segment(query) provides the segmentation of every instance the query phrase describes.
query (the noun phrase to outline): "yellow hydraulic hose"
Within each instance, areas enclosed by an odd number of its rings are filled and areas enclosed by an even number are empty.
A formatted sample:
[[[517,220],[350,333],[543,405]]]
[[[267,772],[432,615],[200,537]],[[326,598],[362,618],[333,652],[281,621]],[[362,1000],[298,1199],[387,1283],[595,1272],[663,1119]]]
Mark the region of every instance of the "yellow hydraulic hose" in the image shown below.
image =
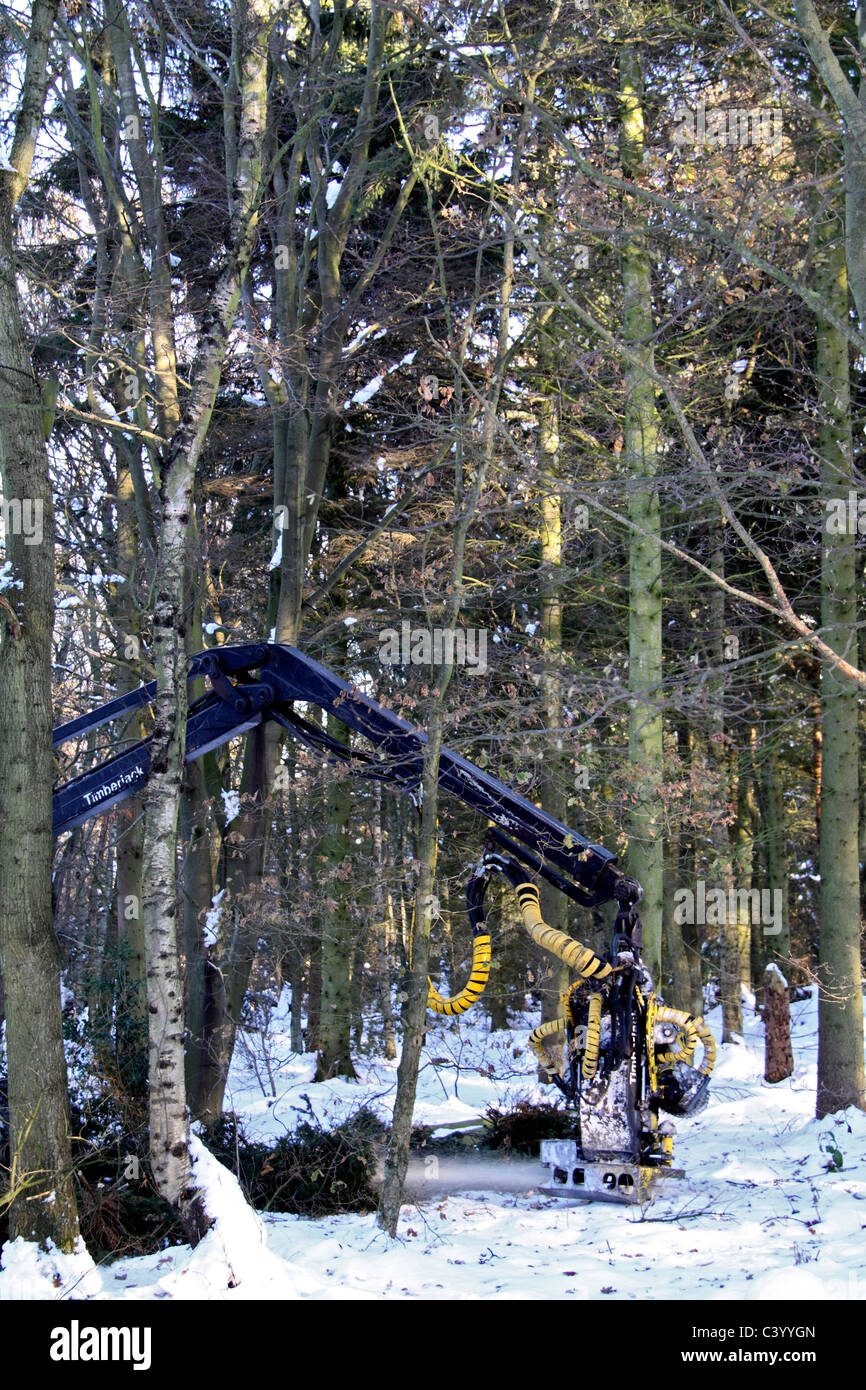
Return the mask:
[[[612,966],[604,961],[591,950],[560,931],[545,924],[541,915],[538,889],[533,883],[523,883],[515,887],[525,926],[535,942],[562,960],[586,979],[601,980],[607,978],[612,972]]]
[[[603,980],[611,974],[612,968],[591,950],[563,933],[545,924],[541,915],[538,890],[534,884],[522,883],[516,889],[525,927],[536,943],[562,960],[586,979]],[[458,1015],[470,1009],[481,996],[488,980],[491,964],[490,935],[482,934],[474,938],[472,972],[466,987],[455,996],[448,998],[441,996],[429,979],[428,1008],[440,1015]],[[540,1038],[565,1028],[565,1018],[535,1030],[530,1039],[530,1045],[543,1066],[549,1069],[549,1059]],[[593,1038],[592,1021],[596,1017],[594,1061],[590,1050],[592,1076],[597,1065],[600,1030],[601,998],[594,996],[590,1003],[590,1023],[588,1041]]]
[[[651,992],[646,1001],[646,1032],[645,1036],[647,1057],[648,1083],[650,1093],[655,1093],[658,1086],[658,1062],[654,1046],[655,1026],[659,1007],[657,996]],[[638,989],[636,993],[639,1003],[644,1002]]]
[[[585,1080],[590,1080],[595,1076],[599,1059],[602,1003],[602,993],[596,993],[591,996],[588,1003],[588,1014],[586,1043],[582,1061],[582,1075]]]
[[[550,1077],[558,1072],[558,1066],[553,1062],[544,1045],[542,1039],[564,1031],[566,1027],[566,1019],[563,1017],[543,1023],[533,1030],[529,1038],[529,1044],[541,1066]]]
[[[429,989],[427,1003],[428,1008],[439,1015],[459,1015],[471,1008],[477,1001],[483,992],[489,976],[491,965],[491,950],[489,934],[479,934],[473,940],[473,958],[470,978],[465,987],[455,996],[448,998],[441,996],[428,978]]]
[[[669,1007],[660,1005],[657,1009],[656,1017],[659,1022],[671,1022],[681,1029],[684,1036],[684,1044],[679,1050],[666,1053],[658,1057],[660,1065],[670,1065],[681,1060],[690,1063],[698,1042],[702,1043],[704,1050],[704,1057],[699,1071],[708,1077],[712,1072],[715,1063],[716,1049],[715,1041],[703,1019]]]

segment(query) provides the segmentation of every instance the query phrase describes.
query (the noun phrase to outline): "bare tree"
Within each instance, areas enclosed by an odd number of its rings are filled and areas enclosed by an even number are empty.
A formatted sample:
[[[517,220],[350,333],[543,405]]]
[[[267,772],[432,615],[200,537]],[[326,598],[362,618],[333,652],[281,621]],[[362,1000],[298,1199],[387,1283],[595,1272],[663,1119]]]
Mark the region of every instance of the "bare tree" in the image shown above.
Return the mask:
[[[62,1037],[59,954],[53,926],[51,891],[53,766],[52,761],[51,648],[54,613],[54,536],[53,503],[42,423],[42,401],[22,323],[17,286],[13,211],[28,181],[49,78],[49,44],[57,10],[56,0],[37,0],[31,15],[24,82],[8,169],[0,173],[0,472],[6,518],[6,593],[0,593],[0,850],[0,965],[5,985],[11,1152],[20,1181],[11,1204],[11,1234],[71,1249],[79,1233],[72,1177],[67,1111],[67,1079]],[[21,525],[26,507],[32,522]]]
[[[228,341],[259,232],[259,207],[265,186],[263,151],[267,122],[267,74],[269,38],[275,12],[270,0],[242,0],[232,12],[234,46],[231,76],[223,92],[235,139],[225,151],[230,177],[230,222],[227,252],[202,318],[197,352],[186,398],[178,399],[168,251],[152,153],[148,150],[131,63],[132,41],[126,12],[110,0],[109,19],[123,117],[151,255],[151,321],[162,417],[168,441],[160,461],[161,526],[152,589],[152,623],[157,690],[142,851],[143,919],[147,965],[150,1151],[155,1181],[162,1196],[176,1206],[192,1238],[200,1235],[208,1222],[192,1179],[184,1067],[184,995],[178,951],[176,841],[184,756],[187,702],[187,571],[195,473],[211,418]]]

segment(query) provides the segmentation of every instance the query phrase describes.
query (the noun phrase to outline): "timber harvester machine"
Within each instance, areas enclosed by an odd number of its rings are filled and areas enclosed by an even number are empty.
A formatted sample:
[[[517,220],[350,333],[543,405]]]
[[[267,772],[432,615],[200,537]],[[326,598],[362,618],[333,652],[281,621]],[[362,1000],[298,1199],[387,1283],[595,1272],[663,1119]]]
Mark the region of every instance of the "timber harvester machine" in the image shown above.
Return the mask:
[[[473,1006],[484,991],[491,964],[490,936],[485,927],[484,898],[491,878],[500,877],[513,889],[523,924],[535,942],[570,967],[578,977],[563,997],[561,1017],[536,1027],[528,1040],[540,1064],[564,1096],[573,1121],[573,1137],[542,1141],[541,1163],[551,1170],[541,1190],[562,1198],[633,1203],[648,1201],[660,1179],[684,1175],[672,1166],[674,1126],[666,1116],[694,1114],[704,1106],[715,1054],[714,1039],[701,1019],[663,1005],[641,958],[640,885],[622,872],[612,852],[595,845],[448,748],[441,749],[439,788],[489,819],[485,849],[467,884],[467,906],[473,933],[472,970],[465,988],[448,999],[430,985],[428,1006],[439,1015],[459,1015]],[[189,707],[185,758],[189,762],[272,719],[308,748],[349,765],[356,776],[377,778],[419,799],[426,735],[298,650],[285,645],[258,643],[214,648],[191,658],[188,680],[208,678],[211,690]],[[150,770],[149,739],[143,739],[54,789],[54,833],[58,836],[144,789]],[[585,908],[617,903],[611,943],[602,956],[543,922],[539,903],[539,879]],[[153,681],[54,729],[55,749],[153,702],[157,688]],[[370,749],[348,748],[296,711],[298,705],[315,705],[363,738]],[[559,1061],[548,1050],[555,1035],[565,1036]],[[703,1054],[698,1068],[694,1056],[700,1044]]]

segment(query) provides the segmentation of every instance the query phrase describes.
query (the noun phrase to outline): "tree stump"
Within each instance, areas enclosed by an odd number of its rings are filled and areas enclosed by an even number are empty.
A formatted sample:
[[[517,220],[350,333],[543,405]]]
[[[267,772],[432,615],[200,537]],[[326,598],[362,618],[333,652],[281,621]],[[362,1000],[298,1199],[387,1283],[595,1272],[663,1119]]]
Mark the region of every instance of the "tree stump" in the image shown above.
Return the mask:
[[[790,1027],[790,1008],[787,982],[776,964],[772,962],[766,969],[764,980],[765,1064],[764,1079],[770,1083],[776,1083],[790,1076],[794,1069]]]

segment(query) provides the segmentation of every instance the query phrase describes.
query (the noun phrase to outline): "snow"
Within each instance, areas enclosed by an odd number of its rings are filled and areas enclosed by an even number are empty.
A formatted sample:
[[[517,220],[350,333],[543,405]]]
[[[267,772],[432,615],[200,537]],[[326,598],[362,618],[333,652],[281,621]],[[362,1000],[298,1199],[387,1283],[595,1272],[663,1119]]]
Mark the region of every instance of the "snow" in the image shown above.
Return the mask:
[[[376,394],[383,384],[385,377],[396,371],[402,366],[412,365],[417,354],[417,350],[412,350],[404,355],[401,359],[390,366],[382,373],[378,374],[345,401],[343,408],[347,409],[353,405],[357,404],[361,405],[365,404]]]
[[[763,1028],[756,1014],[745,1017],[743,1043],[720,1047],[707,1110],[692,1120],[679,1119],[675,1162],[687,1171],[645,1209],[563,1203],[532,1190],[545,1170],[517,1168],[522,1191],[492,1191],[501,1181],[487,1176],[484,1188],[437,1195],[433,1180],[429,1199],[403,1208],[397,1246],[381,1243],[373,1216],[339,1216],[313,1222],[285,1216],[266,1216],[272,1250],[327,1277],[330,1297],[531,1298],[603,1297],[602,1288],[614,1287],[614,1298],[843,1299],[866,1297],[866,1252],[859,1236],[866,1197],[866,1115],[854,1110],[820,1122],[814,1119],[817,1024],[816,999],[792,1004],[795,1076],[773,1087],[763,1081]],[[507,1032],[490,1033],[469,1018],[431,1023],[419,1086],[416,1123],[472,1122],[488,1104],[513,1104],[518,1098],[551,1099],[536,1083],[525,1039],[531,1016]],[[277,1017],[270,1043],[278,1097],[257,1096],[238,1065],[231,1077],[232,1101],[257,1136],[278,1136],[305,1114],[305,1096],[324,1123],[335,1123],[366,1101],[386,1117],[393,1102],[394,1064],[368,1062],[358,1084],[341,1081],[311,1085],[315,1060],[286,1053]],[[820,1137],[831,1128],[844,1155],[844,1169],[831,1175],[819,1148]],[[716,1009],[708,1020],[718,1035],[721,1015]]]
[[[204,942],[206,949],[216,945],[218,929],[222,910],[222,905],[226,889],[221,889],[213,896],[210,908],[206,914],[204,928]]]
[[[362,322],[357,333],[346,347],[343,354],[347,357],[356,352],[363,342],[373,333],[371,341],[374,341],[386,335],[387,329],[383,328],[379,328],[376,332],[372,332],[375,325],[370,325]]]
[[[19,1237],[5,1244],[0,1252],[0,1300],[56,1300],[66,1298],[83,1299],[102,1296],[102,1276],[79,1236],[74,1253],[61,1253],[49,1240],[49,1251],[42,1251],[33,1243]]]
[[[162,1296],[183,1299],[200,1299],[224,1296],[230,1289],[237,1297],[283,1299],[314,1295],[319,1291],[320,1281],[316,1276],[294,1268],[290,1260],[281,1258],[269,1250],[265,1224],[248,1204],[235,1176],[212,1156],[194,1134],[190,1139],[195,1182],[203,1193],[205,1209],[215,1223],[195,1249],[181,1248],[187,1254],[179,1259],[170,1272],[157,1281]]]
[[[0,564],[0,592],[6,590],[23,588],[23,582],[19,579],[13,578],[12,562],[7,560]]]
[[[272,571],[280,566],[282,561],[283,533],[281,528],[278,533],[275,549],[269,564],[269,571]]]
[[[4,1247],[0,1297],[57,1298],[56,1276],[73,1299],[424,1299],[643,1300],[652,1299],[829,1301],[866,1298],[866,1249],[861,1235],[866,1209],[866,1114],[854,1109],[817,1121],[814,1117],[817,1045],[817,1002],[815,989],[791,1007],[796,1070],[787,1081],[771,1086],[763,1081],[763,1032],[757,1014],[745,1014],[742,1043],[720,1046],[707,1109],[692,1119],[677,1119],[675,1164],[687,1171],[645,1208],[560,1202],[537,1191],[545,1172],[534,1160],[414,1158],[396,1242],[379,1233],[373,1213],[309,1219],[282,1214],[257,1215],[248,1209],[235,1177],[193,1140],[196,1177],[217,1224],[194,1251],[183,1246],[94,1268],[86,1255],[41,1255],[20,1240]],[[232,1066],[226,1103],[240,1114],[250,1137],[276,1139],[313,1114],[332,1126],[366,1104],[387,1120],[396,1094],[396,1065],[363,1052],[356,1059],[359,1080],[314,1083],[315,1056],[292,1053],[285,994],[266,1034],[248,1032]],[[473,1125],[487,1106],[552,1098],[537,1082],[526,1038],[537,1015],[516,1016],[511,1029],[491,1033],[477,1011],[458,1020],[430,1019],[414,1117],[417,1123]],[[826,1154],[829,1142],[844,1156],[842,1170],[830,1170]],[[266,1078],[265,1049],[277,1095],[259,1085],[255,1072]],[[716,1037],[720,1032],[720,1010],[706,1016]]]
[[[771,962],[766,968],[768,972],[770,972],[778,976],[780,979],[784,988],[788,989],[788,982],[776,962]]]
[[[364,386],[354,393],[355,394],[345,402],[344,409],[354,404],[359,404],[363,405],[375,395],[381,387],[384,381],[384,374],[379,374],[373,378]]]
[[[225,815],[226,819],[226,825],[230,824],[240,813],[240,798],[238,792],[234,790],[224,788],[221,789]]]

